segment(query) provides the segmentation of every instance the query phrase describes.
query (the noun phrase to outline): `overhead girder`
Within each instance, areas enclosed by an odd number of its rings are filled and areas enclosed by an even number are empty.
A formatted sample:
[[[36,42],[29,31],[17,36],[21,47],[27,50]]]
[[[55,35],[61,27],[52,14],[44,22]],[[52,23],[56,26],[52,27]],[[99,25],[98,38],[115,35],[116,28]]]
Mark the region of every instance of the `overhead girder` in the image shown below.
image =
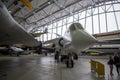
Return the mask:
[[[46,18],[59,12],[65,9],[66,7],[67,8],[73,5],[74,4],[79,2],[81,0],[79,0],[75,1],[75,2],[70,4],[66,6],[65,7],[65,8],[62,8],[48,15],[43,18],[42,18],[37,21],[38,22]]]
[[[61,3],[58,4],[58,1],[60,0],[47,0],[47,1],[39,6],[39,7],[32,10],[26,14],[22,14],[24,15],[23,20],[21,16],[21,19],[19,19],[18,23],[19,22],[20,23],[27,20],[29,18],[35,15],[35,13],[37,13],[43,10],[45,14],[47,15],[43,15],[43,17],[41,18],[37,18],[37,20],[32,22],[31,21],[26,23],[30,24],[38,22],[40,22],[44,21],[44,23],[43,23],[37,27],[34,28],[38,28],[45,25],[46,24],[51,22],[49,22],[51,19],[48,18],[52,16],[53,19],[51,20],[54,21],[55,21],[61,18],[62,17],[64,17],[68,15],[72,15],[73,13],[82,9],[84,9],[90,6],[93,6],[95,4],[97,4],[108,1],[115,1],[113,0],[75,0],[69,4],[65,5],[67,4],[63,5],[65,4],[59,4]],[[47,11],[44,11],[44,9],[50,5],[57,5],[55,4],[62,5],[57,7],[59,7],[59,9],[53,12],[51,11],[48,15],[48,13],[45,12]],[[68,8],[73,5],[75,4],[79,4],[81,6],[79,10],[76,10],[72,12],[69,11]],[[81,1],[90,1],[94,4],[92,5],[88,4],[89,5],[84,6],[86,5],[80,4]],[[15,14],[22,10],[22,8],[18,7],[13,13],[12,11],[12,15],[17,16]],[[62,11],[66,12],[66,14],[62,15],[61,13],[61,16],[56,17],[57,13],[61,12]],[[30,2],[34,1],[35,0],[30,0]],[[20,5],[23,7],[24,9],[24,5]],[[46,20],[47,18],[48,20],[47,22]],[[20,18],[19,16],[17,17]]]
[[[46,17],[40,19],[36,22],[39,22],[47,18],[52,15],[56,14],[61,11],[65,9],[66,7],[67,9],[68,8],[74,4],[79,3],[79,0],[77,0],[77,1],[66,6],[65,7],[65,8],[63,8],[59,9],[59,10],[54,12],[54,13],[51,14],[46,16]],[[72,15],[69,13],[67,13],[67,14],[60,17],[58,17],[54,20],[52,21],[55,21],[61,18],[62,17],[64,17],[68,15]],[[85,8],[92,6],[90,5],[84,7],[80,7],[83,9],[87,9]],[[46,25],[46,23],[44,24],[34,28],[32,29],[38,28],[42,26]],[[78,10],[82,10],[80,9],[75,11],[75,12],[80,11]],[[100,2],[99,3],[97,2],[96,4],[99,4]],[[100,3],[104,2],[106,1],[103,1]],[[112,0],[112,1],[113,1],[114,0]],[[81,4],[81,6],[82,6],[82,5]],[[74,13],[74,12],[73,11],[73,13]],[[49,22],[48,23],[49,25]]]

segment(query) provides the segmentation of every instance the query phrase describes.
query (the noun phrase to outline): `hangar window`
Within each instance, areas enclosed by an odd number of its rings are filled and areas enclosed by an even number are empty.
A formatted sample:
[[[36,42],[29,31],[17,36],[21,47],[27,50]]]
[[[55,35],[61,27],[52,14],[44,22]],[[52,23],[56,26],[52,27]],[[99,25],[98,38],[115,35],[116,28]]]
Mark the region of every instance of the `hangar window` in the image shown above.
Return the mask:
[[[103,32],[107,32],[106,29],[106,23],[105,14],[98,15],[100,16],[100,31]]]
[[[91,35],[92,33],[92,26],[91,21],[91,17],[90,17],[86,19],[86,28],[85,28]]]
[[[117,30],[117,28],[115,20],[114,14],[110,13],[107,13],[107,18],[108,22],[107,26],[108,24],[108,31],[112,31]],[[112,17],[112,21],[111,19]],[[113,29],[113,27],[114,27],[114,28]]]
[[[117,22],[118,26],[117,30],[118,28],[120,31],[120,21],[119,23],[120,19],[120,12],[116,12]]]
[[[61,20],[57,22],[58,24],[58,26],[62,26],[62,20]]]

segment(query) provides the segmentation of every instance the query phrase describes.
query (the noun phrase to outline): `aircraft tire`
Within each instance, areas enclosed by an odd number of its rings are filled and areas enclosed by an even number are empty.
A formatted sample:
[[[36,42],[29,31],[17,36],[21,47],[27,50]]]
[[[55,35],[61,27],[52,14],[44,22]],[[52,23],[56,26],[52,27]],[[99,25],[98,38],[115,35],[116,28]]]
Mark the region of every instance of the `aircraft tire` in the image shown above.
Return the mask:
[[[74,66],[74,63],[72,59],[71,61],[71,68],[75,67]]]
[[[66,67],[69,68],[69,61],[67,59],[66,63]]]
[[[69,68],[73,68],[74,67],[74,63],[73,60],[69,60],[71,61],[67,60],[66,63],[66,67]]]
[[[16,55],[19,56],[19,53]]]

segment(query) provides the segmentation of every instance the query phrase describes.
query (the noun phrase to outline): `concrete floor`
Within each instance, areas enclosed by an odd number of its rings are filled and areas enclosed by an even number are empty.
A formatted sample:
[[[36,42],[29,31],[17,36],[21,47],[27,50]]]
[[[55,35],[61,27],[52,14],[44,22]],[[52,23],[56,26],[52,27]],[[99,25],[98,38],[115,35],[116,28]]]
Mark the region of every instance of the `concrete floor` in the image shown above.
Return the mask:
[[[95,73],[91,73],[89,60],[94,58],[92,57],[81,57],[77,60],[79,61],[75,61],[75,65],[74,68],[66,68],[66,65],[61,63],[59,63],[59,64],[55,62],[53,57],[49,56],[45,57],[46,56],[30,55],[23,55],[25,56],[15,57],[0,57],[0,80],[120,80],[120,76],[117,75],[115,67],[114,70],[114,75],[113,77],[109,76],[109,68],[107,64],[108,59],[104,58],[98,58],[93,59],[96,60],[102,62],[104,65],[105,63],[105,77],[103,78],[98,78]]]

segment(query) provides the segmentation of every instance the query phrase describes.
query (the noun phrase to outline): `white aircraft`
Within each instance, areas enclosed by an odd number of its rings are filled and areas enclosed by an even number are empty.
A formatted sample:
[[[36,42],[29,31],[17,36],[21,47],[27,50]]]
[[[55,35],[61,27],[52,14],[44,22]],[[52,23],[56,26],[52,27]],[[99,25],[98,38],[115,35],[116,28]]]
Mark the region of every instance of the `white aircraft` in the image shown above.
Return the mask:
[[[5,46],[2,47],[1,45],[0,50],[1,54],[10,54],[12,56],[13,55],[17,55],[18,57],[21,53],[26,52],[21,48],[16,47],[12,46],[3,47]]]
[[[63,37],[58,38],[56,39],[50,40],[45,42],[45,44],[52,43],[56,44],[57,48],[62,49],[62,51],[66,51],[66,49],[69,53],[70,52],[72,51],[78,53],[84,49],[85,49],[93,45],[98,42],[96,38],[91,35],[87,33],[80,23],[75,23],[71,24],[71,25],[67,31],[65,36]],[[64,52],[63,52],[64,54],[66,53]]]
[[[63,37],[62,37],[55,39],[44,42],[47,44],[48,43],[52,43],[56,44],[56,49],[59,49],[55,51],[57,51],[61,50],[61,54],[62,56],[60,57],[64,57],[65,55],[66,57],[67,58],[69,59],[66,61],[70,61],[71,62],[67,62],[67,64],[67,68],[69,64],[68,63],[72,63],[71,64],[73,68],[73,60],[69,60],[73,58],[69,58],[74,56],[70,56],[69,55],[71,55],[73,53],[78,53],[79,55],[80,51],[81,51],[97,43],[98,41],[96,38],[91,35],[87,33],[80,23],[73,23],[73,25],[72,23],[67,31],[65,36]],[[67,55],[69,56],[69,57],[66,56]]]

